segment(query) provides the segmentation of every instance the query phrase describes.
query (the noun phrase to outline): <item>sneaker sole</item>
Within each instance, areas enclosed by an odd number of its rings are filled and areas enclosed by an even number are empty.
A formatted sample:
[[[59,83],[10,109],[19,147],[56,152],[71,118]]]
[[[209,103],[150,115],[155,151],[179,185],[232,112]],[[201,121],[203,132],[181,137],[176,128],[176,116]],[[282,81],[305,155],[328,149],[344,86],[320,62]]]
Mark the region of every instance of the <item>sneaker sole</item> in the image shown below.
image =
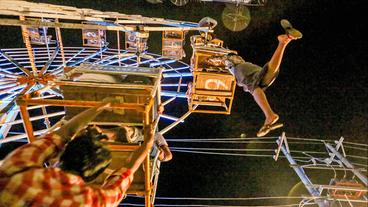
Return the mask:
[[[302,33],[298,30],[294,28],[293,27],[291,23],[287,20],[286,19],[282,19],[280,22],[281,25],[284,30],[285,30],[286,34],[296,39],[298,39],[302,38]]]
[[[286,29],[292,28],[292,27],[291,23],[287,20],[286,19],[282,19],[280,22],[280,23],[283,28],[283,29],[288,30]]]

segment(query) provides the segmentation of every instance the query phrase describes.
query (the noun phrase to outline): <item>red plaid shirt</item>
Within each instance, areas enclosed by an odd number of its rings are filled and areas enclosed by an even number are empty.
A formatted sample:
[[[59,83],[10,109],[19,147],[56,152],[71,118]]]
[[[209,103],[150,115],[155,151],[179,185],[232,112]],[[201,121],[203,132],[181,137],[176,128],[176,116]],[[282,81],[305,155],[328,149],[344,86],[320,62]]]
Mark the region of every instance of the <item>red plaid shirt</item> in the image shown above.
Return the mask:
[[[88,206],[98,207],[103,206],[116,206],[120,203],[124,196],[133,179],[133,175],[128,168],[122,175],[109,176],[103,186],[97,186],[87,185],[81,177],[65,172],[58,168],[44,168],[43,163],[59,154],[65,143],[63,141],[61,137],[55,134],[49,134],[42,138],[21,147],[17,149],[7,156],[0,167],[0,207],[19,206],[35,207],[64,206],[72,207],[81,206],[85,207]]]

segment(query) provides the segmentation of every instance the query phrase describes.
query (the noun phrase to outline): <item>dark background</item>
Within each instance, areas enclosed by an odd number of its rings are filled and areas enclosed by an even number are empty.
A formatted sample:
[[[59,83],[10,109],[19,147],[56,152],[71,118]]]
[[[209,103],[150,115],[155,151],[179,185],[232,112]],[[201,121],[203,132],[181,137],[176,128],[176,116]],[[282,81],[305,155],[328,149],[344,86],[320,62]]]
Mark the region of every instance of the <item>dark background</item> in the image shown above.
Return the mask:
[[[116,11],[122,13],[198,22],[202,17],[209,16],[217,20],[219,24],[215,29],[215,34],[225,42],[225,46],[238,52],[248,61],[262,65],[268,61],[277,45],[277,35],[283,32],[279,23],[282,18],[289,19],[295,27],[303,32],[303,38],[290,44],[286,50],[279,77],[266,93],[271,104],[285,126],[282,130],[289,136],[322,139],[339,139],[342,135],[346,141],[363,143],[367,144],[368,121],[367,94],[367,45],[364,14],[368,11],[363,1],[317,0],[269,0],[264,7],[250,7],[252,21],[244,31],[232,32],[224,27],[221,20],[221,14],[226,4],[221,3],[210,3],[190,2],[186,6],[178,7],[166,0],[163,4],[150,4],[143,0],[126,1],[120,0],[70,1],[64,0],[40,1],[41,2],[91,8],[104,11]],[[291,188],[300,181],[284,159],[275,163],[271,158],[247,158],[223,156],[186,154],[174,152],[174,158],[171,162],[162,164],[157,196],[174,197],[234,197],[279,196],[287,195]],[[183,124],[179,125],[165,135],[166,139],[175,138],[197,138],[238,137],[243,133],[253,138],[265,119],[250,95],[237,88],[231,115],[191,114]],[[0,32],[1,36],[0,48],[23,47],[19,28],[1,27]],[[81,46],[81,35],[73,30],[64,30],[63,34],[64,46]],[[149,52],[160,53],[161,44],[154,44],[155,37],[158,41],[162,34],[150,34]],[[173,106],[168,106],[167,111],[179,114],[186,111],[186,102],[182,101]],[[113,34],[109,40],[111,47],[115,47],[116,43]],[[270,136],[280,136],[281,130],[270,133]],[[192,54],[188,46],[186,63]],[[177,144],[168,142],[172,147]],[[257,204],[278,204],[276,203],[261,203]]]

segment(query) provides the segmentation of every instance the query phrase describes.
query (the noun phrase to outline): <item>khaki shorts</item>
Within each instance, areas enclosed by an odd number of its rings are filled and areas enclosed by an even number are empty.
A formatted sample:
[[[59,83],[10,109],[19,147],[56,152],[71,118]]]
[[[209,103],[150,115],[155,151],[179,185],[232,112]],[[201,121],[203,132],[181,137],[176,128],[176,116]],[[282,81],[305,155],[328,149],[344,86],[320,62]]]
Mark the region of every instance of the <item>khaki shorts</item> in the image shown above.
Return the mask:
[[[262,67],[252,64],[241,64],[235,67],[235,76],[237,81],[237,85],[244,88],[242,89],[246,92],[254,93],[253,92],[254,90],[259,87],[265,90],[273,83],[276,78],[278,74],[277,73],[271,82],[270,80],[270,83],[266,85],[262,83],[262,81],[268,70],[268,64],[266,64]]]

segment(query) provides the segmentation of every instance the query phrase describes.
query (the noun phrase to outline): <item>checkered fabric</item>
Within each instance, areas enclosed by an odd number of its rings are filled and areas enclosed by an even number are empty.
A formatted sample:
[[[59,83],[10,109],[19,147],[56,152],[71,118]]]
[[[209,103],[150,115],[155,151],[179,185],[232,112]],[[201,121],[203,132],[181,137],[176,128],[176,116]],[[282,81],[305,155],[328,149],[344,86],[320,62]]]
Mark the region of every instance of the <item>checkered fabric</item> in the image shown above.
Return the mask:
[[[11,207],[15,206],[30,207],[60,207],[64,206],[73,207],[81,206],[85,207],[90,206],[96,207],[105,206],[117,206],[124,197],[126,191],[133,180],[133,175],[129,169],[122,170],[122,174],[118,174],[114,173],[107,178],[105,183],[101,186],[95,186],[87,184],[83,181],[81,177],[65,172],[58,168],[47,168],[43,167],[44,162],[58,155],[61,151],[65,144],[64,140],[59,136],[55,134],[49,134],[33,142],[25,145],[15,150],[4,159],[3,163],[0,167],[0,207]]]

